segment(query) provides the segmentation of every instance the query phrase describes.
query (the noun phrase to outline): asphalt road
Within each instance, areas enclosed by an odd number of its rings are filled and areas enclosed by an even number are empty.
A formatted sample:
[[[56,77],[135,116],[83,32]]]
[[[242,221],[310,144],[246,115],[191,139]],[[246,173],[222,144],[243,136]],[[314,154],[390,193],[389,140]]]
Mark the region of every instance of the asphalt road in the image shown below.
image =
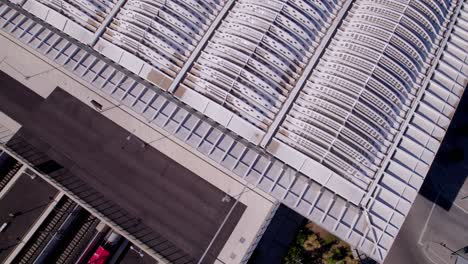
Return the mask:
[[[451,250],[457,250],[468,245],[468,212],[456,205],[448,211],[424,196],[419,194],[396,239],[386,259],[385,264],[401,264],[410,263],[433,264],[454,264],[455,258],[451,256]],[[433,190],[432,197],[437,198],[437,202],[447,202],[437,190]],[[440,245],[441,242],[446,244],[447,248]]]
[[[62,90],[58,88],[45,100],[31,94],[28,88],[20,85],[14,80],[0,73],[0,110],[19,121],[23,126],[17,134],[8,144],[13,148],[23,148],[24,143],[35,148],[38,156],[42,159],[53,159],[66,177],[56,179],[67,181],[75,179],[83,193],[75,193],[79,196],[90,198],[86,191],[92,189],[99,193],[95,197],[105,203],[109,200],[114,208],[112,215],[120,214],[130,219],[138,219],[134,226],[140,223],[157,232],[157,237],[147,239],[157,247],[167,250],[166,255],[175,255],[178,251],[187,253],[195,260],[200,258],[223,221],[234,204],[234,198],[229,202],[222,202],[225,193],[150,146],[143,147],[141,141],[134,136],[130,137],[128,132]],[[206,263],[213,262],[242,215],[246,207],[238,202],[206,258]],[[55,166],[37,165],[53,171]],[[12,89],[16,91],[13,96],[9,93]]]
[[[429,263],[422,248],[417,244],[422,231],[425,221],[431,210],[433,203],[420,195],[418,195],[413,206],[408,215],[386,259],[385,264],[423,263]]]

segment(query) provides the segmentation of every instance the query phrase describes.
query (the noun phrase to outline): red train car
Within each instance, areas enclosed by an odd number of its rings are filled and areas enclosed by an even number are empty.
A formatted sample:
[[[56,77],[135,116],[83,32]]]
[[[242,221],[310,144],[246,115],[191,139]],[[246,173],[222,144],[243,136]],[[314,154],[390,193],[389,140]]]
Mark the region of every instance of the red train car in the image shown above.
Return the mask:
[[[110,252],[105,249],[101,246],[99,246],[99,247],[93,255],[88,262],[88,264],[105,264],[110,255]]]

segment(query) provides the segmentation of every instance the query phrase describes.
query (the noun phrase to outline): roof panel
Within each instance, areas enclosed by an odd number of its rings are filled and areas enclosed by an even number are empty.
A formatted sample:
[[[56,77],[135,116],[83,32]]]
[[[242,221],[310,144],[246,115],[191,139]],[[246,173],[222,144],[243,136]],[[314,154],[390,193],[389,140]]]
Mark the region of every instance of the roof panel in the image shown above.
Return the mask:
[[[76,52],[66,48],[68,41],[42,26],[25,27],[29,21],[2,6],[2,28],[51,59],[65,63],[65,67],[90,83],[93,88],[100,90],[115,98],[163,129],[172,133],[199,152],[281,200],[286,199],[288,205],[379,260],[383,260],[426,174],[464,89],[468,58],[462,48],[465,42],[466,23],[459,22],[452,28],[458,15],[466,17],[466,4],[461,1],[385,1],[381,0],[319,1],[177,1],[153,2],[128,0],[122,9],[114,8],[116,15],[104,16],[111,23],[94,48],[117,63],[127,65],[135,74],[125,73],[87,48],[73,46]],[[27,0],[23,7],[59,29],[65,21],[49,9],[44,9],[44,1]],[[66,26],[82,28],[72,30],[92,35],[93,31],[78,23],[72,13],[64,12]],[[137,86],[138,76],[164,90],[175,88],[175,98],[145,82],[146,90]],[[341,19],[338,10],[346,16],[329,43],[327,37]],[[269,142],[265,148],[253,146],[245,141],[258,145]],[[350,12],[342,9],[352,2]],[[84,43],[83,36],[71,35]],[[448,55],[442,56],[438,68],[437,63],[443,51]],[[73,5],[86,11],[79,2]],[[162,17],[153,19],[151,12]],[[346,203],[332,202],[345,199]],[[316,53],[324,47],[325,53]],[[457,35],[448,34],[455,30]]]

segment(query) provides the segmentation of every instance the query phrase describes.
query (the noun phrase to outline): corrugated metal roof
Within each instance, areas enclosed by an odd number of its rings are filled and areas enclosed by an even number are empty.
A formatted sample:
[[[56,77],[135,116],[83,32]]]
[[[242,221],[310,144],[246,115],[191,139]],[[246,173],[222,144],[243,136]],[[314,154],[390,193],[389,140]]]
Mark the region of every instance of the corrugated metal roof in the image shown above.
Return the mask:
[[[87,47],[58,32],[52,31],[42,22],[31,20],[22,8],[0,6],[2,29],[88,82],[90,88],[103,91],[204,155],[268,193],[377,260],[383,261],[405,218],[431,164],[466,85],[467,77],[468,6],[462,1],[396,1],[362,0],[340,2],[314,1],[307,10],[303,1],[269,1],[267,6],[261,1],[206,1],[199,7],[185,0],[186,11],[177,10],[176,1],[155,6],[165,12],[142,10],[140,1],[127,1],[121,9],[108,12],[117,14],[107,30],[106,39],[98,38],[67,12],[57,13],[39,1],[20,1],[24,9],[83,43],[90,43],[87,38],[100,39],[93,48],[127,69],[123,69]],[[164,18],[154,20],[160,24],[145,23],[152,13],[160,15],[177,13],[189,19],[205,12],[210,14],[190,28],[200,33],[190,38],[182,28],[169,32],[162,27],[172,28]],[[352,1],[352,6],[330,42],[320,40],[325,31],[333,33],[337,24],[329,25],[341,6],[347,7]],[[151,57],[156,53],[167,62],[164,67],[155,63],[157,57]],[[259,115],[231,102],[239,102],[251,109],[262,109]],[[169,45],[182,36],[186,42],[185,46]],[[322,56],[314,50],[318,43],[327,48]],[[309,28],[299,22],[303,16],[313,22]],[[288,58],[287,54],[297,56],[285,67],[281,66]],[[281,98],[289,96],[291,105],[283,105]],[[272,48],[273,43],[282,43],[284,50]],[[165,91],[173,86],[175,98]],[[254,146],[261,142],[269,143],[265,148]],[[172,80],[181,81],[183,85],[177,88]],[[324,16],[314,16],[314,12],[323,12]],[[263,36],[255,40],[256,30]],[[127,45],[118,41],[128,37]],[[314,56],[320,59],[315,66]]]

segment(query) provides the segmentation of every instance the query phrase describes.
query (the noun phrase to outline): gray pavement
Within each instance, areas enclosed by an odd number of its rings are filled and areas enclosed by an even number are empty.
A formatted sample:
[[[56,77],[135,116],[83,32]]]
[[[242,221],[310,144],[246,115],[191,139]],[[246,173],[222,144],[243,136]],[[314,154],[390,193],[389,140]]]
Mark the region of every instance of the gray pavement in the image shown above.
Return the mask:
[[[17,82],[9,76],[1,71],[0,72],[0,107],[3,112],[10,116],[14,115],[16,122],[23,123],[29,119],[29,114],[37,108],[39,104],[43,102],[42,98],[31,90],[24,87],[21,83]],[[22,103],[17,103],[20,99]]]
[[[432,263],[454,263],[455,259],[451,251],[456,251],[468,245],[468,212],[457,206],[452,206],[449,212],[438,206],[436,206],[427,220],[427,224],[420,237],[420,243],[424,245],[424,249],[427,257],[431,260]],[[445,198],[439,197],[440,200]],[[441,243],[445,244],[444,247]]]
[[[403,264],[407,263],[436,264],[450,264],[454,263],[455,259],[451,254],[450,250],[457,250],[468,245],[468,212],[455,205],[448,211],[442,207],[422,195],[418,195],[410,212],[386,259],[385,264]],[[442,196],[434,191],[435,198],[437,197],[438,202],[446,202]],[[446,244],[445,248],[440,243]]]
[[[32,158],[39,169],[50,172],[53,177],[74,189],[79,196],[100,208],[129,228],[160,250],[165,250],[164,254],[178,259],[182,258],[184,263],[193,261],[200,258],[231,208],[236,201],[222,202],[225,193],[215,187],[158,151],[151,147],[142,145],[140,140],[123,129],[65,92],[58,88],[45,100],[29,94],[29,89],[18,84],[8,76],[0,74],[0,110],[22,123],[23,127],[9,143],[10,147],[26,154],[33,152]],[[205,263],[212,263],[235,227],[245,208],[242,203],[238,203],[208,254]],[[30,102],[37,107],[32,109],[22,105]],[[186,252],[193,260],[188,260],[179,253]],[[10,96],[10,89],[16,89],[15,96]],[[139,226],[145,227],[136,231]],[[5,99],[9,104],[4,104]],[[151,229],[151,233],[146,228]]]
[[[7,228],[0,235],[0,262],[4,261],[19,242],[20,244],[22,238],[37,220],[53,199],[57,192],[58,191],[39,177],[32,179],[28,176],[23,174],[17,181],[10,190],[0,201],[0,225],[5,222],[10,222]],[[10,212],[21,212],[21,215],[11,218],[9,215]]]

